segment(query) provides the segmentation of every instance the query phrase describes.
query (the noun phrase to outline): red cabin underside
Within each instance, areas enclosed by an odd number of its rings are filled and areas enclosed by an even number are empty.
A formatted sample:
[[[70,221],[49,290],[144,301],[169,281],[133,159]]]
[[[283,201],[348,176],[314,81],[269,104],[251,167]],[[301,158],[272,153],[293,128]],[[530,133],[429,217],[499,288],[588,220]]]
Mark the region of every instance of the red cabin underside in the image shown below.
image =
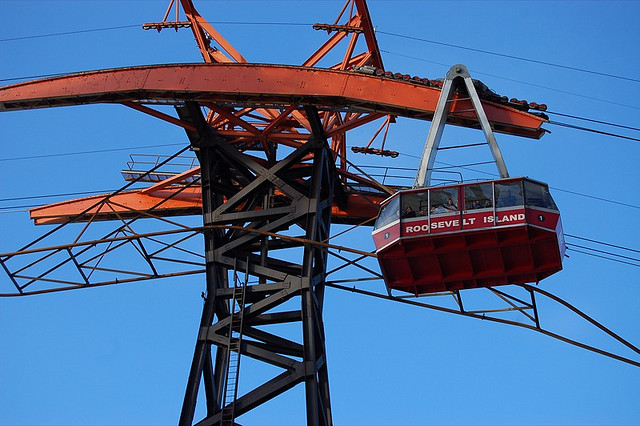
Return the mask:
[[[392,289],[418,294],[510,284],[537,282],[562,269],[562,256],[559,250],[558,237],[554,231],[525,224],[506,228],[496,228],[453,234],[432,234],[413,239],[403,239],[401,243],[394,244],[378,253],[378,258],[387,286]]]

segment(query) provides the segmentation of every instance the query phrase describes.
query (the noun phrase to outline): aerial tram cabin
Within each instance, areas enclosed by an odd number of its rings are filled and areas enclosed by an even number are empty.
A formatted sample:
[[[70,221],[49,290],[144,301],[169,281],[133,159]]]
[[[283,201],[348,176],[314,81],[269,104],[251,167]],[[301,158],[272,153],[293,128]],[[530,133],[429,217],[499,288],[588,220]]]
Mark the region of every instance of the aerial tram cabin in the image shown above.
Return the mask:
[[[537,282],[561,270],[565,247],[560,215],[546,184],[526,178],[507,178],[487,181],[400,191],[383,202],[373,232],[373,236],[382,273],[388,288],[416,294],[421,294],[499,285]]]
[[[452,67],[443,81],[442,91],[436,108],[414,184],[412,189],[399,191],[381,203],[378,217],[372,233],[382,274],[388,289],[404,291],[415,295],[510,284],[536,283],[562,269],[565,246],[559,212],[546,184],[525,177],[510,178],[491,126],[481,103],[473,81],[464,65],[459,64]],[[499,179],[440,186],[430,184],[435,159],[451,105],[462,98],[470,100],[479,125],[483,132],[500,175]]]

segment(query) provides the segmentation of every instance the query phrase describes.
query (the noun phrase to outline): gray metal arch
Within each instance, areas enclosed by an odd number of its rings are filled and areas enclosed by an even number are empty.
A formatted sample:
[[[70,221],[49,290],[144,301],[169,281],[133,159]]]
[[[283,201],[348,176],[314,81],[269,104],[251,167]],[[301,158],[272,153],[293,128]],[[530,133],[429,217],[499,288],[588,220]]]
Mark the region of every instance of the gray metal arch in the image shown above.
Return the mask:
[[[442,89],[429,131],[413,187],[418,188],[430,186],[431,176],[435,159],[454,95],[460,88],[465,88],[471,101],[487,143],[490,148],[499,173],[502,178],[510,177],[490,124],[483,108],[474,84],[466,67],[461,64],[455,64],[448,72],[443,82]]]

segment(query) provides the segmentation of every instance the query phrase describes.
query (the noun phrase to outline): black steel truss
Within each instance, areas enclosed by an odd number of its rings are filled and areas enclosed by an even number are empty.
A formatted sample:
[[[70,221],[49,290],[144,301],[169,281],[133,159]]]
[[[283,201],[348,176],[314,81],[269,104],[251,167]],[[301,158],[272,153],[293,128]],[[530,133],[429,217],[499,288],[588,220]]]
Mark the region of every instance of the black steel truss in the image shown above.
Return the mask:
[[[328,253],[323,246],[275,239],[269,235],[299,228],[308,242],[328,241],[336,180],[335,165],[316,110],[311,107],[304,108],[312,128],[312,136],[308,142],[282,159],[271,164],[261,164],[231,146],[210,128],[197,103],[188,103],[177,108],[179,118],[193,124],[198,131],[186,131],[201,164],[205,250],[206,292],[199,332],[179,423],[185,425],[193,422],[199,385],[204,382],[207,414],[198,424],[233,424],[235,418],[301,383],[305,383],[307,423],[311,425],[332,425],[322,314]],[[237,397],[240,359],[244,355],[283,369],[281,374],[241,396]],[[298,322],[301,326],[302,343],[259,329],[261,324]],[[277,255],[283,247],[296,248],[301,256],[297,262]],[[295,298],[300,300],[299,310],[278,311],[284,303]],[[306,161],[310,163],[306,175],[300,171],[299,165]],[[241,283],[239,292],[236,276],[243,272],[247,278]],[[248,232],[228,225],[242,225],[258,232]]]

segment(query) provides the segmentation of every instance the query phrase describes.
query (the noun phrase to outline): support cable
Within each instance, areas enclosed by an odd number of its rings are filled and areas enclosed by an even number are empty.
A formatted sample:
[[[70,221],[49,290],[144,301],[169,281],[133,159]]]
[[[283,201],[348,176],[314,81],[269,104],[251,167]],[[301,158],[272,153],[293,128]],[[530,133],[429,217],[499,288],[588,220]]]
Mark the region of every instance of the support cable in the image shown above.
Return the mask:
[[[640,142],[640,138],[631,137],[614,133],[602,131],[590,128],[570,124],[556,121],[550,120],[548,124],[560,126],[576,130],[585,131],[598,134],[629,140],[636,141]]]
[[[376,34],[381,34],[411,40],[417,41],[449,47],[500,57],[549,66],[574,71],[602,76],[629,81],[633,82],[640,83],[640,79],[621,76],[613,74],[590,70],[583,68],[559,64],[517,56],[464,46],[416,37],[383,31],[378,30]]]
[[[488,73],[479,71],[474,71],[474,75],[482,75],[533,87],[539,88],[569,95],[614,105],[638,110],[640,107],[636,105],[631,105],[590,96],[583,94],[537,84],[526,81],[518,80]],[[448,64],[427,60],[423,58],[406,55],[395,52],[385,50],[381,50],[382,53],[390,54],[422,62],[434,64],[446,67],[451,66]]]
[[[640,83],[640,79],[628,77],[586,69],[584,68],[565,65],[512,55],[448,43],[384,31],[377,30],[376,33],[400,38],[438,45],[475,52],[533,63],[585,73],[597,75]],[[52,37],[113,30],[133,28],[140,28],[142,24],[127,25],[80,30],[56,33],[41,34],[0,39],[0,42],[16,41],[30,39]],[[279,22],[251,22],[229,21],[211,21],[211,24],[222,25],[246,25],[285,26],[309,26],[313,24],[307,23]]]
[[[174,146],[184,146],[184,143],[174,143],[170,144],[158,144],[154,145],[138,146],[119,148],[106,149],[96,150],[82,151],[63,153],[59,153],[47,154],[31,156],[15,157],[7,158],[0,158],[0,162],[10,161],[27,160],[45,158],[59,157],[79,155],[88,154],[93,154],[111,152],[125,151],[129,151],[137,149],[142,149],[163,147]]]
[[[606,256],[593,253],[586,251],[575,249],[569,246],[567,249],[574,252],[595,257],[601,258],[607,260],[638,267],[640,267],[640,264],[636,264],[629,262],[612,258]]]
[[[10,38],[0,39],[0,42],[17,41],[21,40],[41,38],[57,36],[61,36],[77,34],[86,33],[114,30],[132,28],[140,28],[142,24],[134,24],[132,25],[127,25],[111,27],[80,30],[64,32],[35,35],[16,37]]]
[[[631,204],[609,199],[581,193],[550,186],[549,188],[555,191],[565,192],[570,194],[588,198],[596,200],[638,209],[640,209],[640,205]],[[456,165],[438,160],[436,163],[438,163],[453,167],[461,168],[469,171],[486,175],[490,176],[493,178],[499,177],[495,173],[463,166]],[[401,153],[403,155],[407,157],[419,159],[420,157],[411,154]]]
[[[583,117],[562,113],[547,110],[546,113],[561,116],[578,120],[586,121],[609,126],[622,128],[636,131],[640,131],[640,128],[613,123],[599,120]]]
[[[66,196],[85,195],[93,195],[103,193],[107,193],[115,191],[115,189],[111,189],[107,190],[99,190],[89,191],[75,192],[55,194],[44,195],[30,196],[22,197],[4,198],[0,198],[0,202],[13,201],[29,200],[34,199],[53,198]]]
[[[634,366],[640,367],[640,362],[585,344],[539,327],[506,319],[477,314],[425,303],[387,295],[351,287],[336,284],[328,281],[325,285],[329,287],[382,299],[391,300],[401,303],[435,310],[480,319],[509,325],[513,325],[535,331],[564,342]],[[563,305],[577,314],[609,335],[617,341],[628,347],[637,353],[640,353],[640,349],[634,346],[593,319],[566,302],[552,295],[537,288],[527,285],[521,285],[523,288],[528,289],[546,296]]]
[[[618,245],[616,245],[597,240],[581,237],[574,235],[565,233],[564,236],[591,242],[598,244],[609,246],[611,247],[629,251],[640,253],[640,250],[630,248]]]
[[[595,249],[590,247],[571,243],[566,243],[570,247],[575,247],[588,250],[595,252],[609,255],[633,261],[640,262],[640,259],[627,256],[625,256],[602,250]],[[640,263],[639,265],[636,266],[640,266]]]
[[[103,200],[97,202],[75,216],[69,218],[65,221],[38,238],[27,245],[20,249],[22,251],[34,246],[34,245],[48,237],[69,223],[73,222],[75,218],[82,217],[85,213],[98,206],[103,202],[116,195],[124,191],[139,181],[153,172],[171,161],[171,160],[185,152],[191,147],[187,146],[177,152],[148,171],[144,173],[136,179],[126,184],[116,191],[110,194]]]

